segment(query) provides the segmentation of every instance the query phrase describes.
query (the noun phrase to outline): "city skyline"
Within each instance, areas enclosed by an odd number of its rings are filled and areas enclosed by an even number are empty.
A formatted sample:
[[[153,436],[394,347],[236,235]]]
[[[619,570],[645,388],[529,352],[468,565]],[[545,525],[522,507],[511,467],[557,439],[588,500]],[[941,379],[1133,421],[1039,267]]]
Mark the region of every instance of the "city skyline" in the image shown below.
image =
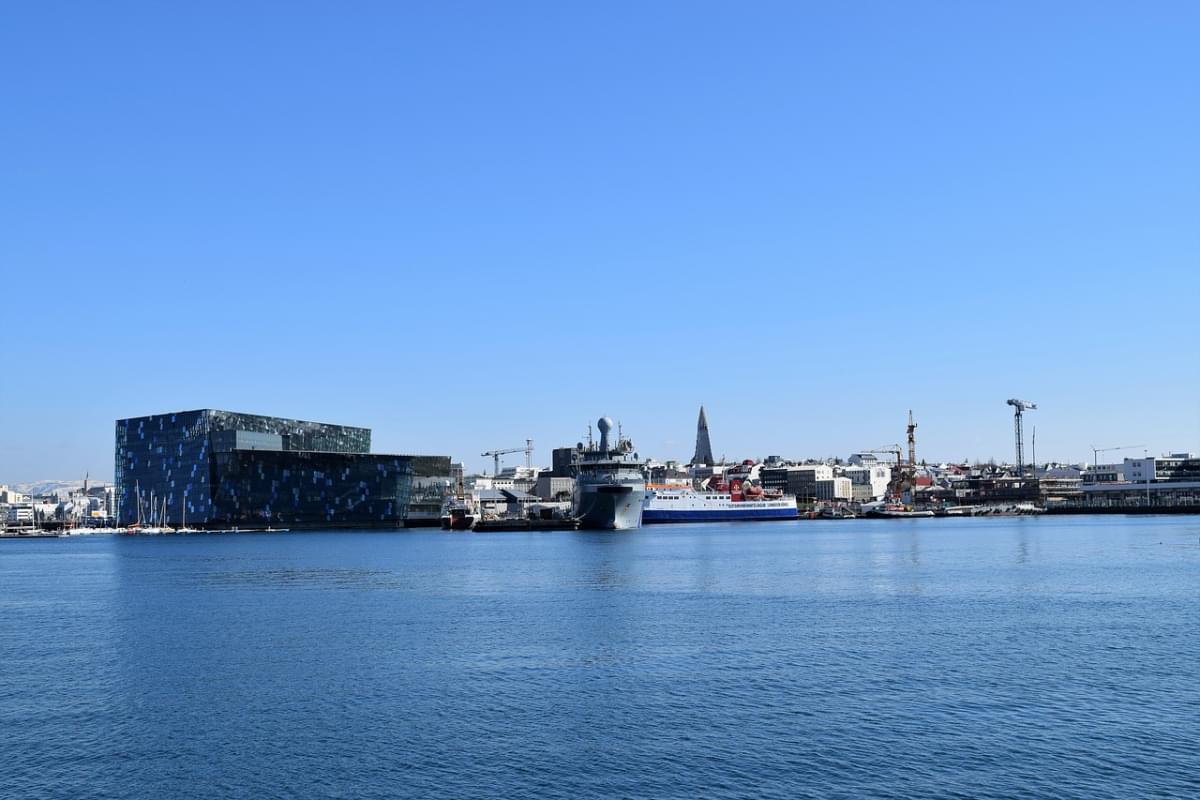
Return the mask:
[[[0,482],[111,475],[114,420],[175,410],[215,408],[370,426],[376,452],[450,454],[473,470],[491,467],[478,453],[535,441],[535,461],[580,438],[602,413],[620,421],[643,455],[685,461],[694,450],[696,408],[706,406],[715,456],[837,456],[903,441],[907,410],[917,415],[919,456],[938,461],[1012,459],[1011,396],[1034,401],[1038,460],[1090,461],[1091,448],[1142,442],[1150,453],[1200,449],[1200,365],[1190,328],[1200,293],[1200,60],[1200,8],[1189,4],[871,5],[868,10],[766,3],[734,12],[717,4],[613,5],[587,10],[537,3],[454,9],[435,4],[280,12],[269,5],[182,10],[121,3],[61,10],[35,5],[12,10],[0,35],[8,123],[1,132],[5,353]]]
[[[1027,463],[1036,456],[1038,463],[1092,463],[1093,447],[1110,450],[1111,457],[1099,456],[1098,463],[1119,463],[1125,458],[1141,457],[1145,453],[1154,456],[1198,449],[1188,443],[1168,445],[1158,448],[1142,444],[1133,447],[1099,440],[1085,448],[1086,453],[1065,456],[1045,452],[1044,434],[1035,452],[1034,436],[1038,427],[1032,421],[1033,412],[1026,412],[1025,453]],[[903,451],[905,447],[902,435],[830,452],[790,452],[775,450],[738,450],[734,445],[723,447],[719,421],[713,453],[716,460],[734,462],[747,458],[763,459],[772,456],[781,456],[788,460],[847,458],[852,453],[883,449],[898,444]],[[981,456],[937,457],[933,453],[925,454],[921,433],[917,438],[917,459],[933,464],[950,463],[1014,463],[1014,440],[1011,412],[1004,417],[1007,450]],[[625,435],[633,440],[641,455],[661,462],[670,461],[689,463],[695,446],[696,422],[691,423],[690,440],[684,435],[661,443],[672,450],[668,453],[654,452],[641,444],[635,434],[618,416],[610,415],[623,427]],[[39,475],[0,475],[0,484],[16,485],[46,480],[76,480],[89,473],[94,482],[112,482],[111,455],[112,439],[107,442],[109,465],[85,469],[77,474],[69,472]],[[589,425],[596,440],[599,436],[593,419],[580,425],[578,436],[555,441],[547,438],[519,437],[513,439],[519,445],[527,438],[534,440],[534,466],[549,467],[551,449],[570,446],[586,439]],[[472,452],[462,456],[452,453],[452,459],[465,464],[468,472],[483,474],[492,472],[492,459]],[[370,421],[359,421],[352,423],[372,431],[371,451],[375,453],[404,453],[410,455],[428,455],[436,451],[399,450],[382,443]],[[501,468],[523,464],[524,455],[501,456]],[[281,415],[291,419],[331,425],[330,419],[299,415]],[[201,409],[197,408],[162,409],[153,413],[161,415]],[[880,459],[889,464],[892,456],[879,453]],[[995,433],[997,426],[989,422],[988,430]],[[741,430],[734,418],[734,430]],[[237,412],[256,414],[262,411]],[[926,425],[919,428],[924,433]]]

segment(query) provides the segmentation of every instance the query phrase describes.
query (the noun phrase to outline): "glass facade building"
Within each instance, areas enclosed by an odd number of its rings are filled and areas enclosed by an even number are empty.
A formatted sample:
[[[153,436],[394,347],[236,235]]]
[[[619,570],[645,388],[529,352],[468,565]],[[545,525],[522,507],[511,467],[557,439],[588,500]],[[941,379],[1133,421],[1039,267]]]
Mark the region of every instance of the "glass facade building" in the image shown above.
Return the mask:
[[[449,476],[449,457],[370,454],[371,431],[361,428],[207,409],[117,420],[115,435],[115,480],[120,525],[138,522],[213,528],[248,527],[400,527],[409,521],[415,476],[421,478],[419,518],[433,500],[425,484],[448,486],[448,478],[440,481],[434,475]]]

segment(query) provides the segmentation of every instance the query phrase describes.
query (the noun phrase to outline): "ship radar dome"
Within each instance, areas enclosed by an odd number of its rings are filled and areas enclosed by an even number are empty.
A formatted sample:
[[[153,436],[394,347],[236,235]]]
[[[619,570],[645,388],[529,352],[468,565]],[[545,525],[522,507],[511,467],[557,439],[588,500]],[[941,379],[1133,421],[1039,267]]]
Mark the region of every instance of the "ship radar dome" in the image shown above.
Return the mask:
[[[609,437],[609,433],[612,429],[614,424],[610,418],[606,417],[601,417],[596,424],[601,434],[600,441],[600,450],[607,452],[610,448]]]

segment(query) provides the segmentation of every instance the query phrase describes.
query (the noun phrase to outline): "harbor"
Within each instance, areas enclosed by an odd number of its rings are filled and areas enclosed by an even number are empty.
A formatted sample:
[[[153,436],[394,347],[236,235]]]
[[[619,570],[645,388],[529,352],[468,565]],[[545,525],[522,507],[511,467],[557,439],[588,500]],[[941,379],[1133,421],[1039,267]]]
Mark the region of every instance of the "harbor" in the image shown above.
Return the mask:
[[[563,3],[8,3],[0,36],[5,85],[0,398],[0,800],[1196,800],[1200,794],[1200,374],[1192,328],[1200,295],[1200,3]]]

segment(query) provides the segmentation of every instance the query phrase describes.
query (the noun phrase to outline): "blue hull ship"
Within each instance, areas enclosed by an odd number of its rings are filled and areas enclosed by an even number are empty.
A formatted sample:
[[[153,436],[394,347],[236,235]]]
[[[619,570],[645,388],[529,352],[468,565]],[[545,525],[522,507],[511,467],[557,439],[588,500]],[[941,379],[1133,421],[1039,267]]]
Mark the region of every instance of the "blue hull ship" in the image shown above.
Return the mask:
[[[647,492],[643,507],[642,520],[644,524],[726,521],[775,520],[799,519],[795,497],[788,496],[755,498],[742,496],[739,492],[699,491],[684,488],[657,487]]]

